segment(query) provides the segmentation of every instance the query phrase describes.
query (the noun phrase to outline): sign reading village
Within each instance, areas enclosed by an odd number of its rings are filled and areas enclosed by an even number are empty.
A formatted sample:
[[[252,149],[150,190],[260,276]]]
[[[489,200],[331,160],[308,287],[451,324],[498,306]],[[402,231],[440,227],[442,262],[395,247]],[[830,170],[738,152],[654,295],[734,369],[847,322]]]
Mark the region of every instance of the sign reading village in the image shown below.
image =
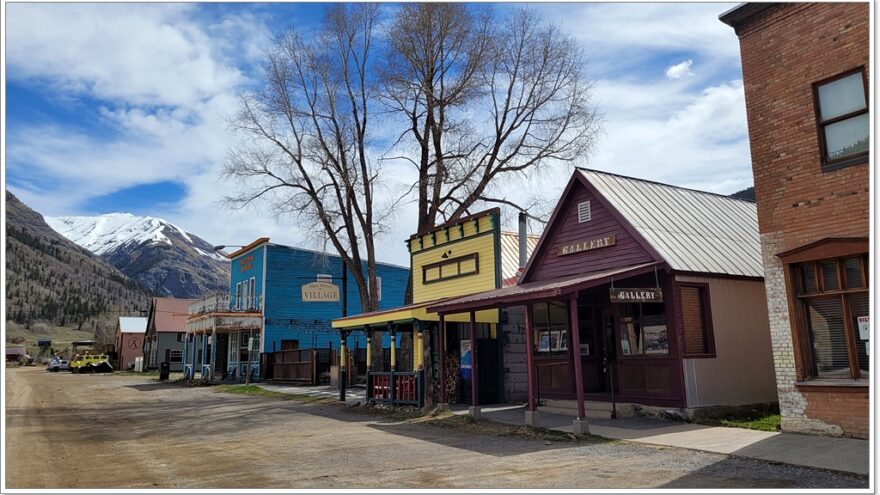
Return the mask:
[[[338,286],[334,284],[325,282],[314,282],[303,285],[301,289],[302,302],[332,302],[339,301],[340,293]]]
[[[657,288],[612,288],[610,291],[610,302],[615,303],[663,303],[663,295],[661,289]]]

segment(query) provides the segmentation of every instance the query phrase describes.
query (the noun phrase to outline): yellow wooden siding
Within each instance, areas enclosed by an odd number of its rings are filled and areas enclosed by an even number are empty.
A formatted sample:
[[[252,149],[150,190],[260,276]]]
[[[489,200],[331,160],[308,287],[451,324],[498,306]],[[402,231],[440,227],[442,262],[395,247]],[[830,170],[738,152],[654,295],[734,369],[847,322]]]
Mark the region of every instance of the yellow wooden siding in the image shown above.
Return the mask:
[[[419,252],[412,254],[413,280],[413,303],[471,294],[496,289],[496,277],[495,240],[497,233],[489,233],[450,244],[448,249],[438,248]],[[456,276],[455,278],[427,283],[423,281],[423,266],[443,261],[445,253],[449,259],[478,253],[479,272],[474,274]]]

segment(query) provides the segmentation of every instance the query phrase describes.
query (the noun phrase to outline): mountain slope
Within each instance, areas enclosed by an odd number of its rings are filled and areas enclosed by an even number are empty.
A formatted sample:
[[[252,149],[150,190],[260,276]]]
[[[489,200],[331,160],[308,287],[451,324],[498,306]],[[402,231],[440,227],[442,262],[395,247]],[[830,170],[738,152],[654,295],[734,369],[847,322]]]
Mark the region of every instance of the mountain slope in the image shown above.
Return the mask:
[[[196,298],[212,292],[223,291],[228,288],[229,266],[227,260],[220,254],[213,252],[213,247],[205,241],[173,224],[162,219],[151,217],[141,217],[126,213],[113,213],[98,216],[47,217],[47,223],[66,238],[100,256],[128,276],[159,295],[186,298]]]
[[[13,194],[6,191],[6,232],[7,236],[6,267],[7,284],[6,289],[7,310],[6,319],[25,324],[42,321],[62,326],[78,327],[90,330],[107,330],[119,315],[139,315],[138,309],[148,309],[150,296],[145,289],[99,257],[71,242],[49,227],[41,215],[20,202]]]

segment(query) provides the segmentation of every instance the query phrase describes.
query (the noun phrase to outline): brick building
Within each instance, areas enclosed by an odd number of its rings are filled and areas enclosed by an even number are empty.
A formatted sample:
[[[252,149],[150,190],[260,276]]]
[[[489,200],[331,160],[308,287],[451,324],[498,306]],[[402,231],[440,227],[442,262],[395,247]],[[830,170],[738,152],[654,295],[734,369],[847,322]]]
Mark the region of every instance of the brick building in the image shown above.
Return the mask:
[[[869,69],[869,3],[773,4],[742,4],[720,16],[720,20],[734,28],[740,41],[747,114],[777,384],[783,430],[867,438],[869,431],[869,187],[869,114],[867,93]]]

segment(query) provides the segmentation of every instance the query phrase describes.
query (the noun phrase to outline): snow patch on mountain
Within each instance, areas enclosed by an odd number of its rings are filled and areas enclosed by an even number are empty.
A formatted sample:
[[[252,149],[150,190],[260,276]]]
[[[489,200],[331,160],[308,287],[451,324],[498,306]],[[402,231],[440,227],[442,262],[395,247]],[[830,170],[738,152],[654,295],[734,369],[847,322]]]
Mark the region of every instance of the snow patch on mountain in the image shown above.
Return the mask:
[[[160,218],[136,216],[130,213],[112,213],[98,216],[81,216],[45,217],[45,221],[56,231],[73,242],[98,255],[103,255],[124,247],[137,246],[149,243],[174,245],[168,235],[173,235],[172,229],[189,243],[194,244],[190,234],[174,224]],[[221,261],[227,261],[220,253],[208,252],[193,245],[192,247],[200,254]]]

